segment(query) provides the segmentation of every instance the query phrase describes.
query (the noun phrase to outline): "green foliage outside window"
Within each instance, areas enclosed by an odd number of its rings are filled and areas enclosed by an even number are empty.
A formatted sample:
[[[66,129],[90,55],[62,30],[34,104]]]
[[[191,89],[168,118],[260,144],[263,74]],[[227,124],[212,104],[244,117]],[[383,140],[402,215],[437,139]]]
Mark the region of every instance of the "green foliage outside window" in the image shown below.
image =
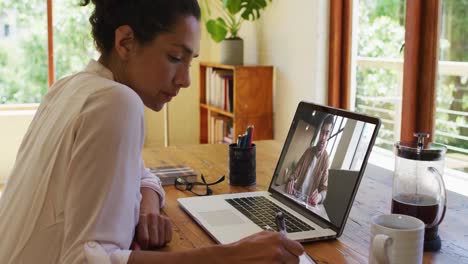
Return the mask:
[[[13,0],[5,0],[0,3],[0,16],[9,17],[15,20],[6,22],[15,24],[10,36],[0,36],[0,104],[39,103],[48,88],[47,30],[46,1],[38,0],[27,1]],[[89,60],[93,57],[95,48],[91,36],[91,30],[88,20],[91,11],[91,7],[80,7],[77,1],[54,1],[53,6],[55,78],[59,79],[83,69]]]
[[[403,59],[403,54],[400,50],[405,38],[404,20],[402,20],[400,1],[390,0],[382,1],[360,0],[359,6],[358,56],[365,57],[391,59]],[[380,117],[383,121],[376,144],[376,145],[390,150],[394,141],[395,111],[396,111],[397,99],[400,95],[400,80],[397,71],[393,70],[378,68],[362,68],[358,67],[356,74],[356,109],[357,111]]]
[[[405,0],[359,0],[359,7],[358,56],[365,57],[393,59],[402,59],[404,54],[400,52],[404,39]],[[395,120],[395,105],[398,101],[393,99],[402,95],[399,91],[401,83],[397,71],[377,68],[357,68],[356,75],[356,110],[380,117],[384,120],[376,145],[392,150],[394,139],[394,124],[390,123]],[[452,76],[440,75],[438,80],[437,97],[436,130],[436,142],[446,144],[468,153],[468,140],[462,139],[468,137],[468,117],[459,114],[447,113],[446,110],[468,113],[468,76]],[[468,26],[468,0],[443,0],[442,5],[440,44],[440,60],[451,61],[468,62],[467,30]]]
[[[445,40],[441,42],[440,59],[446,61],[451,61],[468,62],[468,0],[444,0],[442,3],[442,17],[441,38]],[[441,76],[438,81],[438,86],[437,107],[441,109],[446,109],[450,111],[454,111],[468,113],[468,76]],[[468,115],[453,114],[441,111],[437,111],[436,116],[436,130],[439,134],[436,133],[436,141],[445,144],[458,148],[464,149],[466,154],[468,154],[468,140],[454,137],[446,136],[445,133],[457,135],[468,139]]]

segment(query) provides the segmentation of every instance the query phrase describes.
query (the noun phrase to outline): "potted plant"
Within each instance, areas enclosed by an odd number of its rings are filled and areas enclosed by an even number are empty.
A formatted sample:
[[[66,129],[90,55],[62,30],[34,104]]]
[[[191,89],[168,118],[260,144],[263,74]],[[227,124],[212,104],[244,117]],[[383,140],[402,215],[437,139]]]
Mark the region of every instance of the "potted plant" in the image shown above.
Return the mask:
[[[260,11],[266,7],[268,1],[271,2],[272,0],[205,0],[202,6],[203,16],[203,20],[206,26],[207,31],[215,42],[221,43],[221,63],[224,64],[243,65],[243,41],[238,34],[244,20],[253,21],[260,18]],[[211,18],[212,14],[210,7],[214,7],[220,16],[215,18]],[[209,1],[212,5],[207,4]]]

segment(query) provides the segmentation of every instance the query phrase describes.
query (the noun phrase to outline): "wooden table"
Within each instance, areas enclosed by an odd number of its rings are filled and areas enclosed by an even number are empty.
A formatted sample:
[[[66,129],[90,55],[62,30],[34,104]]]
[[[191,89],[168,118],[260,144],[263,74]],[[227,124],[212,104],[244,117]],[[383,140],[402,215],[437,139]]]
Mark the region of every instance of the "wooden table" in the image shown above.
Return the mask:
[[[319,263],[367,263],[370,227],[369,223],[371,216],[390,212],[392,177],[391,172],[384,170],[369,164],[361,184],[343,234],[339,239],[322,242],[315,242],[304,244],[306,251]],[[148,166],[185,164],[193,168],[207,177],[207,181],[214,181],[222,175],[228,176],[227,145],[215,144],[217,145],[201,145],[175,146],[167,148],[144,149],[143,156]],[[468,263],[468,197],[448,191],[448,203],[446,216],[439,229],[439,233],[442,239],[442,249],[436,253],[424,253],[424,263]],[[175,251],[201,247],[216,243],[177,204],[176,198],[192,196],[191,192],[184,192],[177,190],[172,186],[166,186],[166,204],[163,211],[170,217],[173,223],[174,231],[173,241],[163,251]],[[267,190],[279,157],[283,143],[271,140],[256,142],[257,178],[257,186],[241,187],[230,186],[227,180],[213,187],[214,194],[219,194],[250,191]]]

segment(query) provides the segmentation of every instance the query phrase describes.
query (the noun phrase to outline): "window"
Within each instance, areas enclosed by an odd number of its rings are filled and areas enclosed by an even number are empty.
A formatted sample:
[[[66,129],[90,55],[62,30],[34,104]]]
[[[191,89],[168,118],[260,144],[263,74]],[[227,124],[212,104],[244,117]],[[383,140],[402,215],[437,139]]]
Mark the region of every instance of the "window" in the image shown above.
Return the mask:
[[[399,140],[400,136],[403,60],[403,54],[402,50],[405,37],[405,1],[395,0],[387,1],[359,0],[357,26],[355,31],[357,36],[357,54],[355,61],[356,68],[352,90],[352,95],[351,109],[381,118],[382,123],[375,145],[386,149],[391,150],[395,141]]]
[[[406,8],[407,4],[405,0],[388,0],[384,1],[358,0],[355,15],[355,55],[353,60],[355,67],[355,72],[352,76],[351,99],[351,109],[381,118],[382,124],[375,146],[388,150],[392,150],[394,142],[400,140],[402,122],[402,117],[405,113],[402,108],[403,82],[404,74],[411,74],[404,69],[405,27]],[[448,149],[447,158],[447,167],[468,172],[468,75],[468,47],[466,43],[466,29],[468,25],[468,1],[452,0],[443,0],[441,5],[442,9],[438,48],[440,59],[438,64],[437,91],[434,119],[435,123],[434,136],[434,141],[446,145]],[[418,111],[416,119],[429,115],[430,112]]]
[[[10,33],[10,26],[9,24],[5,24],[4,27],[4,37],[8,37]]]
[[[468,44],[468,1],[452,0],[443,0],[442,7],[440,38],[437,91],[435,132],[436,136],[436,142],[444,144],[448,147],[448,153],[447,155],[450,159],[452,168],[468,173]]]
[[[375,129],[375,125],[363,124],[358,124],[361,125],[361,135],[360,133],[359,141],[352,159],[350,167],[350,170],[360,170],[367,152],[372,136],[372,134]]]
[[[363,0],[348,1],[344,0],[334,0],[330,2],[329,104],[336,107],[346,108],[380,117],[383,123],[376,142],[375,152],[392,156],[391,150],[394,142],[400,140],[413,140],[413,132],[426,132],[431,134],[431,141],[447,145],[448,150],[446,164],[450,174],[465,179],[464,184],[468,184],[468,113],[468,50],[466,28],[468,28],[468,0],[411,0],[383,0],[379,1]]]
[[[333,125],[332,131],[328,140],[327,143],[326,149],[329,154],[329,160],[333,160],[337,150],[338,143],[340,142],[343,130],[346,124],[346,119],[343,117],[337,116],[333,117],[335,118]]]
[[[85,7],[77,5],[78,1],[75,0],[71,1],[54,1],[53,9],[54,27],[54,50],[55,72],[55,76],[57,80],[71,74],[82,70],[87,64],[90,59],[96,57],[97,54],[91,34],[91,26],[88,19],[92,12],[92,4]]]
[[[53,73],[58,78],[74,73],[82,69],[94,54],[94,50],[88,18],[91,13],[91,7],[82,7],[78,5],[79,1],[11,0],[0,3],[0,9],[3,13],[0,17],[0,21],[3,25],[4,37],[0,37],[0,104],[12,104],[39,103],[48,89],[49,69],[54,69]],[[52,16],[53,26],[53,32],[48,32],[47,10],[48,6],[53,8]],[[49,50],[48,45],[48,33],[53,36],[54,48]],[[53,66],[48,61],[48,56],[54,59]]]

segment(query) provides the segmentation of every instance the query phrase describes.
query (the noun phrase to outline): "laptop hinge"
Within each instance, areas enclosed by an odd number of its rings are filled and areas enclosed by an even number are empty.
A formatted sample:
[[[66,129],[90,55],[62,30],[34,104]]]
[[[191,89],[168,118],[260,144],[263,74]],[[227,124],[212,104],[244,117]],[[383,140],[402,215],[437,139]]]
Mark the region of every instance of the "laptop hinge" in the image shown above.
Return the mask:
[[[291,201],[282,195],[274,192],[269,192],[273,198],[274,198],[292,209],[296,212],[325,229],[331,229],[336,232],[338,233],[338,229],[320,217],[317,216],[309,210]]]

